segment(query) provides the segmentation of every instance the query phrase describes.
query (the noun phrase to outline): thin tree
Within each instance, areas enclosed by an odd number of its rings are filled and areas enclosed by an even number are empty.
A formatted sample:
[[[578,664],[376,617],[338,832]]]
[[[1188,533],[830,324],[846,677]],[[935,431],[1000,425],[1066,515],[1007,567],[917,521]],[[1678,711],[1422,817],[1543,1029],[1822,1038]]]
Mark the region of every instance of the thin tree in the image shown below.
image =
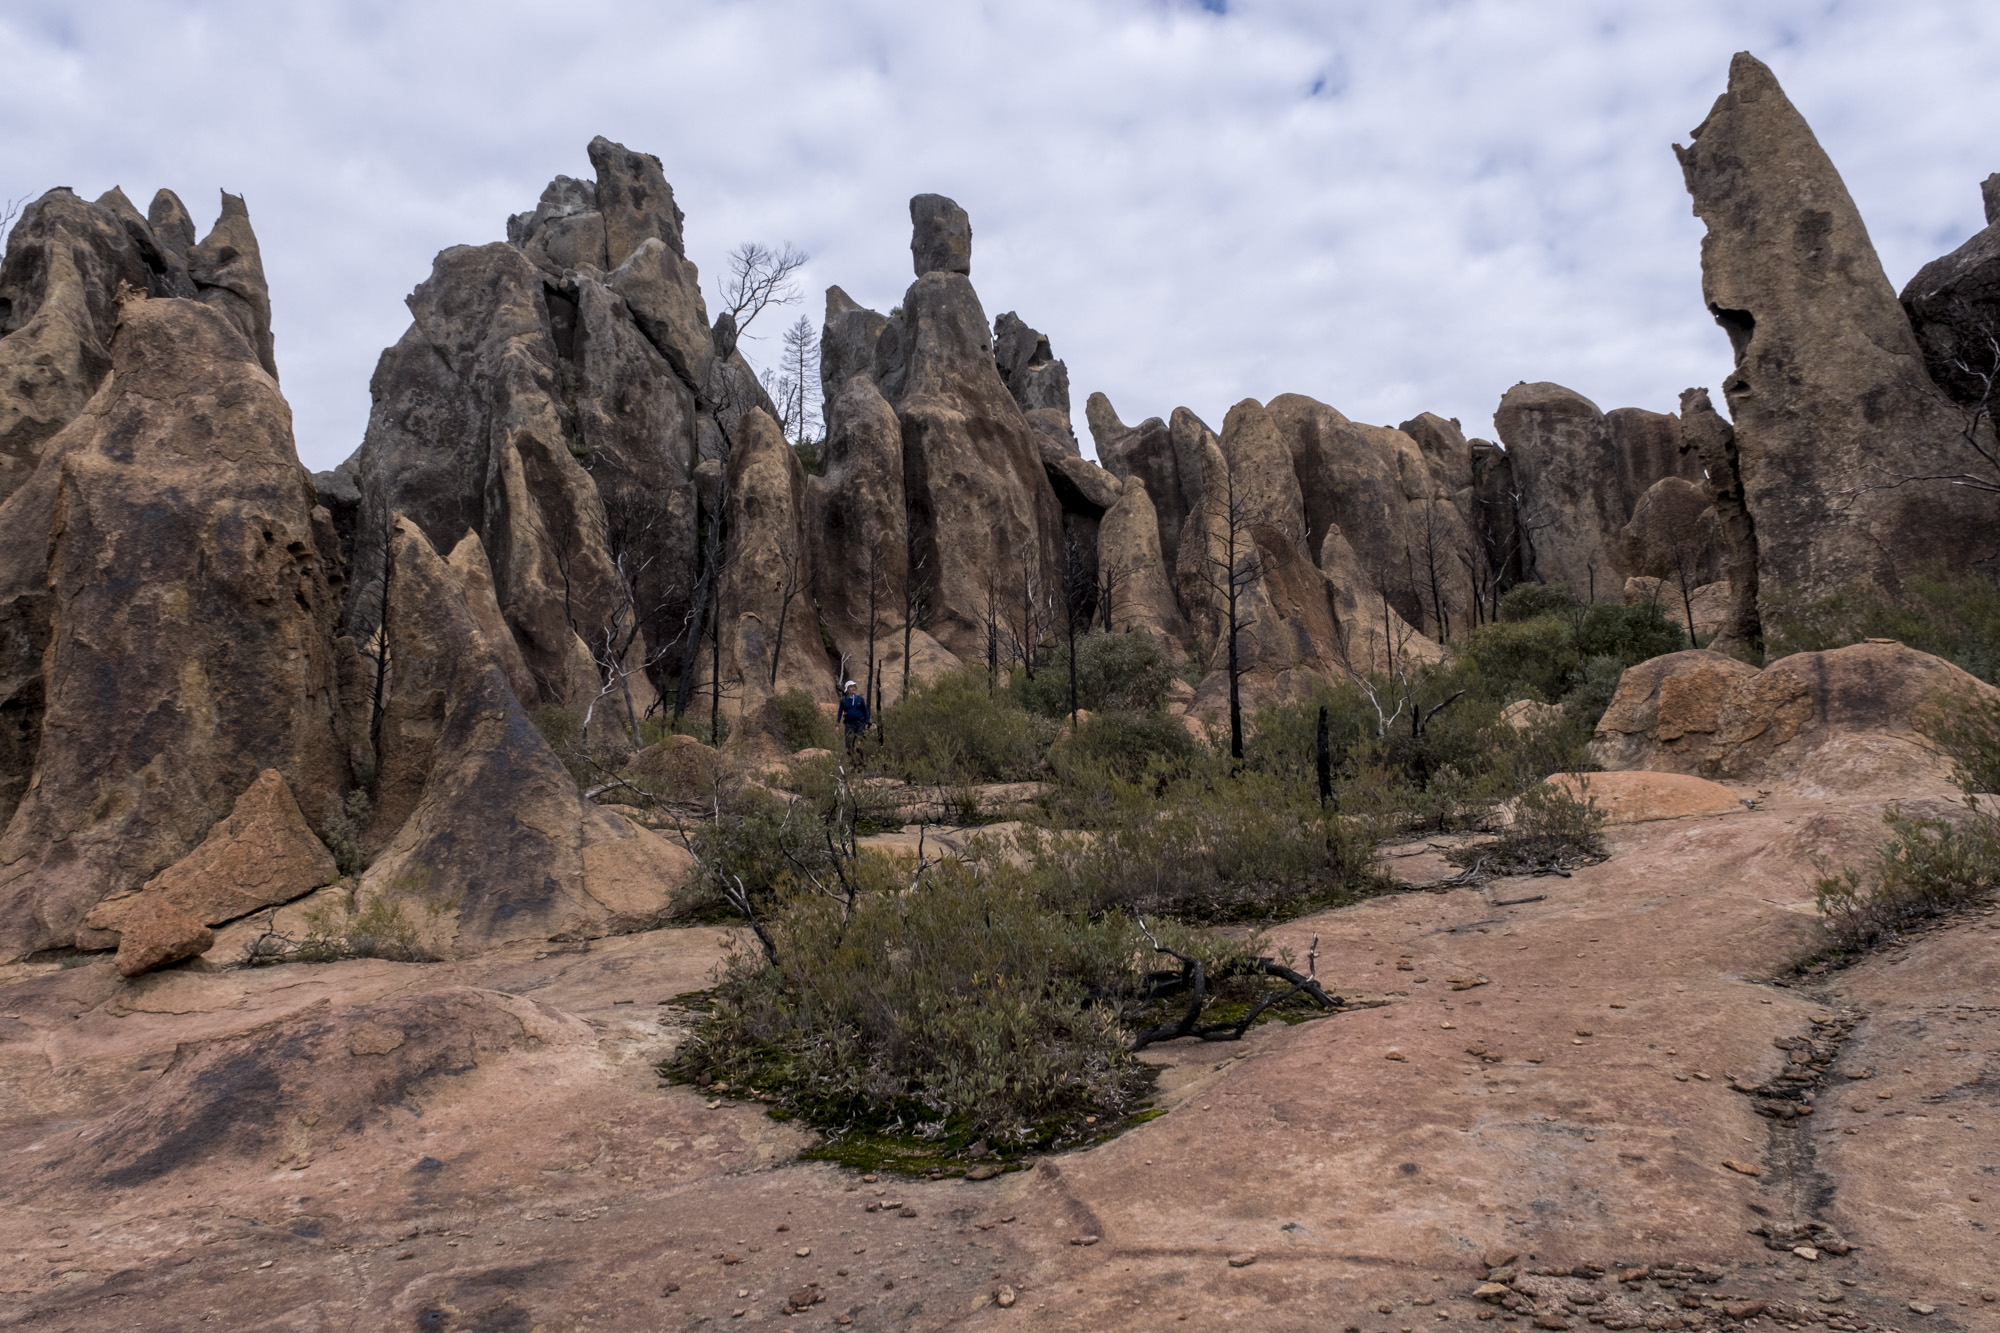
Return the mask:
[[[810,256],[787,242],[775,249],[759,242],[745,241],[729,254],[728,275],[720,285],[721,316],[732,320],[739,338],[746,336],[750,325],[766,308],[796,303],[804,295],[797,276]]]
[[[1227,649],[1226,662],[1229,696],[1232,758],[1240,763],[1243,757],[1243,729],[1241,699],[1242,658],[1240,636],[1250,623],[1243,618],[1243,599],[1260,577],[1260,567],[1246,503],[1237,491],[1233,471],[1225,471],[1226,487],[1219,530],[1203,532],[1204,547],[1196,567],[1196,577],[1213,599],[1222,602]]]
[[[780,608],[776,626],[774,646],[771,663],[770,685],[775,691],[790,606],[803,590],[801,576],[802,557],[799,550],[794,549],[786,553],[786,574],[780,593]]]
[[[901,687],[899,702],[908,698],[910,681],[912,638],[920,620],[928,615],[927,601],[931,588],[930,580],[924,572],[929,555],[917,551],[912,537],[906,545],[907,561],[903,595]]]
[[[1074,528],[1065,532],[1063,550],[1064,618],[1067,660],[1069,714],[1072,728],[1076,726],[1079,709],[1078,686],[1078,627],[1080,622],[1087,627],[1091,619],[1089,600],[1094,584],[1083,567]]]

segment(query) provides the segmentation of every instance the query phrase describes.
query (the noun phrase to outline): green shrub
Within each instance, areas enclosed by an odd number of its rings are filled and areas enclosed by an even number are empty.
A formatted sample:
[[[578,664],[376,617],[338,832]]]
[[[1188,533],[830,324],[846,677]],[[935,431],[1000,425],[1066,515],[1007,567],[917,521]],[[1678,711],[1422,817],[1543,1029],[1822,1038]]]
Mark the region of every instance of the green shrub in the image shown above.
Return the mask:
[[[1200,749],[1179,718],[1156,712],[1106,712],[1096,713],[1050,750],[1049,763],[1059,779],[1067,783],[1098,782],[1106,771],[1131,783],[1150,773],[1165,777],[1184,773]]]
[[[1895,935],[1901,929],[1964,904],[1989,898],[2000,888],[2000,817],[1975,802],[1964,819],[1910,818],[1893,809],[1883,815],[1890,834],[1866,865],[1817,879],[1814,894],[1823,923],[1841,948],[1860,949]]]
[[[1478,628],[1469,637],[1460,655],[1479,672],[1481,692],[1491,695],[1533,699],[1545,703],[1558,703],[1570,689],[1581,661],[1575,628],[1568,619],[1551,615],[1534,618],[1499,622]]]
[[[1894,599],[1869,586],[1856,586],[1808,603],[1777,597],[1777,604],[1766,618],[1767,657],[1771,660],[1798,652],[1822,651],[1857,643],[1869,638],[1890,638],[1949,661],[1989,683],[2000,683],[2000,588],[1991,577],[1974,572],[1953,575],[1936,568],[1907,579]]]
[[[1034,776],[1057,729],[1053,721],[1026,713],[1009,694],[989,694],[984,670],[968,667],[943,674],[928,685],[914,683],[909,697],[888,706],[882,713],[883,760],[890,771],[909,780],[944,784],[1022,780]]]
[[[357,875],[367,868],[370,860],[362,842],[371,815],[371,802],[365,791],[358,789],[349,793],[343,802],[329,801],[321,829],[322,838],[332,854],[339,874],[343,876]]]
[[[1161,708],[1173,673],[1154,637],[1143,632],[1087,634],[1076,641],[1078,707],[1092,711],[1150,712]],[[1043,653],[1040,666],[1032,678],[1017,670],[1009,685],[1024,708],[1047,717],[1062,718],[1069,714],[1069,652],[1064,642]]]
[[[1918,713],[1917,728],[1954,762],[1954,780],[1968,792],[2000,793],[2000,699],[1982,700],[1947,693]]]
[[[778,695],[772,701],[777,715],[787,749],[793,752],[808,748],[836,749],[840,745],[834,721],[823,712],[817,700],[807,691],[791,690]]]
[[[1508,591],[1499,601],[1498,620],[1504,624],[1552,616],[1565,620],[1582,607],[1582,601],[1560,584],[1522,583]]]
[[[1682,650],[1690,646],[1683,627],[1668,618],[1660,606],[1650,601],[1630,606],[1605,602],[1591,605],[1583,616],[1578,635],[1578,650],[1584,658],[1602,657],[1614,660],[1622,667]]]
[[[766,1093],[832,1135],[895,1134],[933,1142],[944,1153],[980,1140],[1002,1154],[1067,1147],[1096,1135],[1086,1116],[1106,1127],[1136,1111],[1150,1087],[1152,1071],[1132,1057],[1114,1004],[1100,1002],[1132,991],[1139,940],[1131,923],[1044,904],[1017,874],[990,875],[950,861],[908,893],[866,895],[847,919],[842,905],[817,894],[788,894],[765,921],[777,958],[740,950],[726,961],[708,1013],[666,1068],[673,1077]]]
[[[1321,808],[1313,791],[1251,769],[1231,775],[1226,757],[1205,756],[1192,776],[1166,784],[1163,790],[1105,775],[1097,806],[1077,822],[1091,825],[1089,837],[1054,837],[1038,847],[1036,863],[1081,885],[1096,910],[1169,916],[1191,924],[1271,920],[1309,909],[1357,900],[1386,888],[1366,823]]]
[[[1502,874],[1541,873],[1602,860],[1606,854],[1602,831],[1605,820],[1590,793],[1587,777],[1573,785],[1567,782],[1542,783],[1525,790],[1517,800],[1514,822],[1495,840],[1449,851],[1446,858],[1452,863]]]

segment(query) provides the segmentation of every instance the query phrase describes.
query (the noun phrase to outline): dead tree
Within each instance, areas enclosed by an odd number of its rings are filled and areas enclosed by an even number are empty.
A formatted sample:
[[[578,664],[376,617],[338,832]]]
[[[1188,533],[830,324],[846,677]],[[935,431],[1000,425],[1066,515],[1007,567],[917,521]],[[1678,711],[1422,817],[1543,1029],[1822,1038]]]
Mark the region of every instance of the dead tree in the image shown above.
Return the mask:
[[[1244,619],[1242,602],[1260,577],[1260,564],[1246,504],[1237,491],[1233,472],[1228,472],[1220,530],[1203,532],[1204,546],[1195,570],[1198,581],[1223,608],[1230,718],[1232,758],[1240,763],[1243,757],[1243,729],[1240,682],[1243,668],[1240,635],[1252,623]]]
[[[803,296],[797,275],[811,257],[787,242],[775,249],[755,241],[740,244],[729,256],[727,277],[720,283],[718,324],[724,316],[732,320],[739,338],[745,336],[751,323],[768,307],[794,304]]]
[[[1336,1010],[1345,1003],[1341,997],[1327,995],[1316,977],[1318,937],[1316,933],[1308,953],[1308,970],[1303,974],[1269,957],[1261,957],[1243,966],[1245,972],[1269,976],[1291,983],[1288,989],[1268,992],[1242,1017],[1234,1021],[1205,1024],[1200,1022],[1210,1001],[1210,985],[1221,977],[1210,977],[1205,962],[1165,946],[1140,918],[1137,923],[1156,953],[1174,959],[1181,965],[1181,971],[1149,973],[1144,998],[1148,1001],[1183,992],[1189,996],[1189,1005],[1179,1020],[1135,1031],[1131,1050],[1135,1053],[1155,1042],[1195,1036],[1202,1040],[1239,1040],[1268,1008],[1301,994],[1322,1010]]]
[[[802,593],[801,574],[802,555],[799,550],[794,549],[786,555],[786,575],[780,591],[780,607],[775,631],[770,676],[771,689],[775,690],[778,676],[790,605]]]
[[[1091,617],[1088,599],[1094,587],[1082,564],[1075,534],[1072,530],[1066,532],[1063,549],[1064,623],[1067,656],[1069,713],[1072,729],[1076,726],[1079,709],[1078,690],[1078,627],[1080,622],[1087,628]]]
[[[1100,568],[1096,588],[1097,608],[1101,625],[1105,633],[1116,632],[1113,620],[1114,604],[1119,591],[1129,578],[1129,571],[1121,565],[1105,565]]]

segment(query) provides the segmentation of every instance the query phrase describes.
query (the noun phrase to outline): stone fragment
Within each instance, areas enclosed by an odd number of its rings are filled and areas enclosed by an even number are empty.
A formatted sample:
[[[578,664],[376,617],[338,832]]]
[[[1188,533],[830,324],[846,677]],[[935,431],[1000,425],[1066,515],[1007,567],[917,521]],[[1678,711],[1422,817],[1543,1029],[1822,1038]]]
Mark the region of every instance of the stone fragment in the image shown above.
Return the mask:
[[[164,899],[201,925],[218,925],[266,907],[289,902],[334,881],[338,873],[332,856],[308,824],[281,773],[266,768],[237,799],[228,817],[217,822],[194,852],[152,878],[137,894],[116,895],[98,904],[84,919],[85,931],[117,933],[124,929],[122,921],[135,902]]]
[[[1747,1163],[1732,1159],[1724,1159],[1722,1165],[1726,1168],[1739,1174],[1756,1177],[1763,1174],[1762,1168],[1754,1164]]]
[[[1011,1308],[1016,1302],[1017,1297],[1014,1289],[1010,1286],[1003,1285],[996,1290],[995,1301],[1000,1308]]]
[[[1227,1261],[1229,1266],[1233,1268],[1241,1268],[1253,1265],[1258,1257],[1255,1252],[1243,1252],[1227,1256]]]
[[[141,895],[121,915],[119,944],[115,962],[120,975],[128,978],[205,952],[214,942],[214,933],[163,896]]]

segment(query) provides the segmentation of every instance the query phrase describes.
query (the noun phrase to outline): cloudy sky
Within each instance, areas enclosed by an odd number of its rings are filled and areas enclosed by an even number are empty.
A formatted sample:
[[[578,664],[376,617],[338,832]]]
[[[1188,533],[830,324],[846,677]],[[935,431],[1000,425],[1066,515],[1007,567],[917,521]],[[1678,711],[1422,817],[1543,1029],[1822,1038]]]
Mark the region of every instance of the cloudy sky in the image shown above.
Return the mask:
[[[1565,0],[668,0],[664,3],[183,0],[9,0],[0,7],[0,201],[66,184],[89,198],[118,183],[139,203],[171,185],[206,226],[222,187],[246,195],[270,277],[279,364],[307,464],[329,467],[360,443],[374,359],[408,323],[402,301],[445,245],[494,240],[554,174],[589,175],[584,146],[598,132],[661,157],[686,215],[689,251],[711,282],[739,240],[791,241],[810,252],[811,315],[827,283],[886,311],[910,281],[907,198],[921,190],[952,194],[974,219],[974,279],[991,317],[1010,308],[1047,333],[1070,368],[1080,438],[1084,395],[1103,389],[1129,422],[1187,404],[1215,425],[1235,400],[1302,391],[1375,423],[1435,410],[1487,435],[1500,394],[1518,379],[1556,379],[1600,402],[1671,410],[1681,387],[1720,382],[1728,348],[1699,301],[1699,238],[1671,151],[1722,90],[1731,52],[1749,48],[1771,64],[1842,170],[1896,284],[1982,226],[1977,182],[2000,166],[2000,8],[1978,0],[1678,0],[1674,3]],[[771,359],[782,315],[749,352]]]

